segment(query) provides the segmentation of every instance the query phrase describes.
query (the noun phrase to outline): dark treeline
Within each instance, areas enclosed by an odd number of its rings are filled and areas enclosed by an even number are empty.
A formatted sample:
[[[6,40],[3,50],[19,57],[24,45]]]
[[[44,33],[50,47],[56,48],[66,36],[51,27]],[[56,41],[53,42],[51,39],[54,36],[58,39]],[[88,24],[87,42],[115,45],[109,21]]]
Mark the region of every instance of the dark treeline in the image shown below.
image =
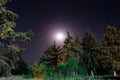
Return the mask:
[[[116,73],[120,71],[120,30],[116,29],[114,26],[108,25],[106,27],[106,33],[105,33],[100,45],[97,44],[97,41],[93,33],[89,31],[85,33],[85,35],[83,39],[81,40],[79,35],[75,35],[77,36],[74,38],[71,36],[69,32],[67,32],[67,37],[64,42],[64,45],[61,47],[57,45],[56,44],[55,42],[44,50],[44,54],[43,55],[40,59],[40,61],[39,63],[34,65],[33,68],[33,75],[36,76],[44,76],[46,75],[52,77],[65,77],[72,76],[76,78],[76,76],[81,75],[118,75],[118,74]]]

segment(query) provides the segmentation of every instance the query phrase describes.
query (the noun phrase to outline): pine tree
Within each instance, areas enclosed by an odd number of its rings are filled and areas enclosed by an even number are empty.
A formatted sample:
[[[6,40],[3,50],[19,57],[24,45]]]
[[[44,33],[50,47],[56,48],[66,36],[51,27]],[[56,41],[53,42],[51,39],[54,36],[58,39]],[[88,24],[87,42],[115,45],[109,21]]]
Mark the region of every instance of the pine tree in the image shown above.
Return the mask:
[[[120,33],[114,26],[108,25],[107,25],[106,29],[106,33],[100,47],[99,56],[99,61],[100,59],[102,66],[103,64],[103,70],[107,72],[105,73],[113,73],[112,69],[113,71],[113,68],[116,72],[116,70],[120,70]]]
[[[72,44],[72,51],[76,54],[74,55],[78,54],[81,54],[82,50],[81,39],[80,40],[80,35],[77,35],[73,41]]]
[[[67,32],[67,37],[64,42],[64,44],[62,48],[62,52],[60,56],[59,57],[60,63],[62,63],[66,64],[68,60],[70,57],[74,57],[75,56],[73,50],[72,52],[73,39],[70,34],[71,33]]]
[[[42,62],[46,64],[47,66],[52,67],[55,69],[57,68],[58,60],[59,55],[61,54],[61,49],[59,45],[58,47],[55,43],[55,42],[54,40],[54,44],[50,46],[46,49],[45,49],[44,53],[44,57],[42,58]]]
[[[24,33],[22,32],[15,32],[14,29],[16,26],[16,25],[15,21],[18,16],[17,14],[11,11],[6,9],[5,7],[5,3],[6,4],[8,0],[0,0],[0,54],[1,54],[6,57],[12,60],[16,68],[18,65],[16,65],[16,62],[19,61],[23,61],[21,57],[20,59],[21,54],[24,49],[20,46],[22,44],[20,43],[25,43],[30,41],[31,39],[32,32],[30,31]]]
[[[82,44],[83,50],[83,52],[80,58],[80,65],[83,65],[87,70],[89,75],[90,73],[91,75],[91,71],[94,73],[96,73],[97,65],[98,67],[97,54],[97,46],[98,48],[97,43],[95,37],[92,32],[86,32],[85,37],[84,36]]]
[[[72,46],[72,51],[73,51],[76,58],[79,58],[83,50],[82,49],[80,37],[78,34],[73,41]]]

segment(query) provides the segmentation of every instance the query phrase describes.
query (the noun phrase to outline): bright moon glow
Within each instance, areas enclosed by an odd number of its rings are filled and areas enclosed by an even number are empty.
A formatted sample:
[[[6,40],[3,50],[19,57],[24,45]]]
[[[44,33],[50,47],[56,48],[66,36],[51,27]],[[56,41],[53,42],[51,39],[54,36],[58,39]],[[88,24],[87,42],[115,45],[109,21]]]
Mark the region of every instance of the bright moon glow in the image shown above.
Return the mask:
[[[65,34],[59,33],[57,34],[56,35],[56,39],[60,41],[63,40],[64,40],[65,36],[63,35]]]

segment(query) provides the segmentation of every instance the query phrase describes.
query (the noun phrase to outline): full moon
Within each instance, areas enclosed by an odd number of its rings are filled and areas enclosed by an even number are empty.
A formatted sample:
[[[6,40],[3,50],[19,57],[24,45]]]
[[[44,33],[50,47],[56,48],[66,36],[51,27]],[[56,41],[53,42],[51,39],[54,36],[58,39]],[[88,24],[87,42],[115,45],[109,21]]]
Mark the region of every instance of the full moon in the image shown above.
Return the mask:
[[[65,37],[63,33],[58,33],[56,34],[56,38],[59,42],[60,41],[64,40]]]

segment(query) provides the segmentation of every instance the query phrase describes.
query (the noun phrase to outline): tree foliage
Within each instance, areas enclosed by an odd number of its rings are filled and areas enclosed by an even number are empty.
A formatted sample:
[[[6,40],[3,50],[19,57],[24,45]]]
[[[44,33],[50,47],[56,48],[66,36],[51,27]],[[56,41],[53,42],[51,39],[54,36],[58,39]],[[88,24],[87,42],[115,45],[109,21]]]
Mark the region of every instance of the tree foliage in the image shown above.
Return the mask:
[[[25,43],[30,41],[31,39],[32,33],[31,31],[25,32],[15,32],[14,29],[16,26],[16,25],[15,21],[18,16],[17,14],[11,11],[6,9],[5,4],[9,1],[7,0],[0,0],[0,55],[7,57],[11,62],[12,60],[13,65],[14,63],[14,68],[17,68],[18,69],[17,67],[21,65],[17,64],[20,62],[21,64],[21,61],[24,65],[22,58],[20,58],[21,54],[24,49],[21,47],[21,43]],[[7,61],[6,63],[9,65],[10,65]],[[20,70],[21,67],[19,67]],[[1,57],[0,59],[2,59]]]
[[[61,48],[60,47],[56,45],[55,40],[53,45],[52,45],[46,49],[45,49],[43,58],[43,62],[47,65],[53,67],[55,68],[53,69],[56,69],[58,62],[59,55],[61,54]]]
[[[88,74],[91,74],[91,71],[93,71],[93,73],[96,73],[96,69],[99,65],[98,66],[97,53],[97,49],[98,45],[97,47],[97,42],[95,37],[92,32],[86,32],[85,37],[84,36],[82,44],[83,50],[83,54],[81,56],[80,61],[80,65],[82,65],[88,70]]]
[[[67,37],[64,42],[63,48],[62,49],[62,53],[60,57],[61,61],[61,62],[66,64],[69,58],[70,57],[74,57],[74,54],[72,50],[73,39],[69,32],[67,32]]]
[[[106,34],[105,32],[104,38],[100,46],[99,57],[99,59],[103,67],[103,68],[106,72],[107,73],[113,73],[113,70],[118,71],[120,70],[120,31],[115,28],[114,26],[108,25],[107,24],[106,30]],[[107,70],[108,69],[110,70]]]
[[[58,48],[57,49],[57,45],[52,45],[45,50],[44,57],[40,60],[42,61],[47,64],[45,65],[50,67],[47,68],[47,76],[48,74],[48,73],[53,75],[50,77],[55,77],[56,75],[58,79],[59,78],[63,77],[63,79],[68,78],[68,80],[71,76],[76,80],[78,75],[96,75],[105,74],[105,75],[113,73],[114,69],[115,71],[119,71],[120,69],[120,31],[118,30],[113,26],[107,25],[106,30],[106,32],[103,40],[101,44],[99,45],[98,46],[97,41],[95,37],[92,32],[89,31],[85,33],[85,35],[82,41],[81,42],[80,37],[78,34],[77,36],[73,38],[70,34],[71,33],[67,32],[67,37],[64,42],[64,45]],[[49,63],[52,63],[53,66],[48,66],[51,64],[48,64]],[[54,68],[55,65],[56,66],[55,70]]]

